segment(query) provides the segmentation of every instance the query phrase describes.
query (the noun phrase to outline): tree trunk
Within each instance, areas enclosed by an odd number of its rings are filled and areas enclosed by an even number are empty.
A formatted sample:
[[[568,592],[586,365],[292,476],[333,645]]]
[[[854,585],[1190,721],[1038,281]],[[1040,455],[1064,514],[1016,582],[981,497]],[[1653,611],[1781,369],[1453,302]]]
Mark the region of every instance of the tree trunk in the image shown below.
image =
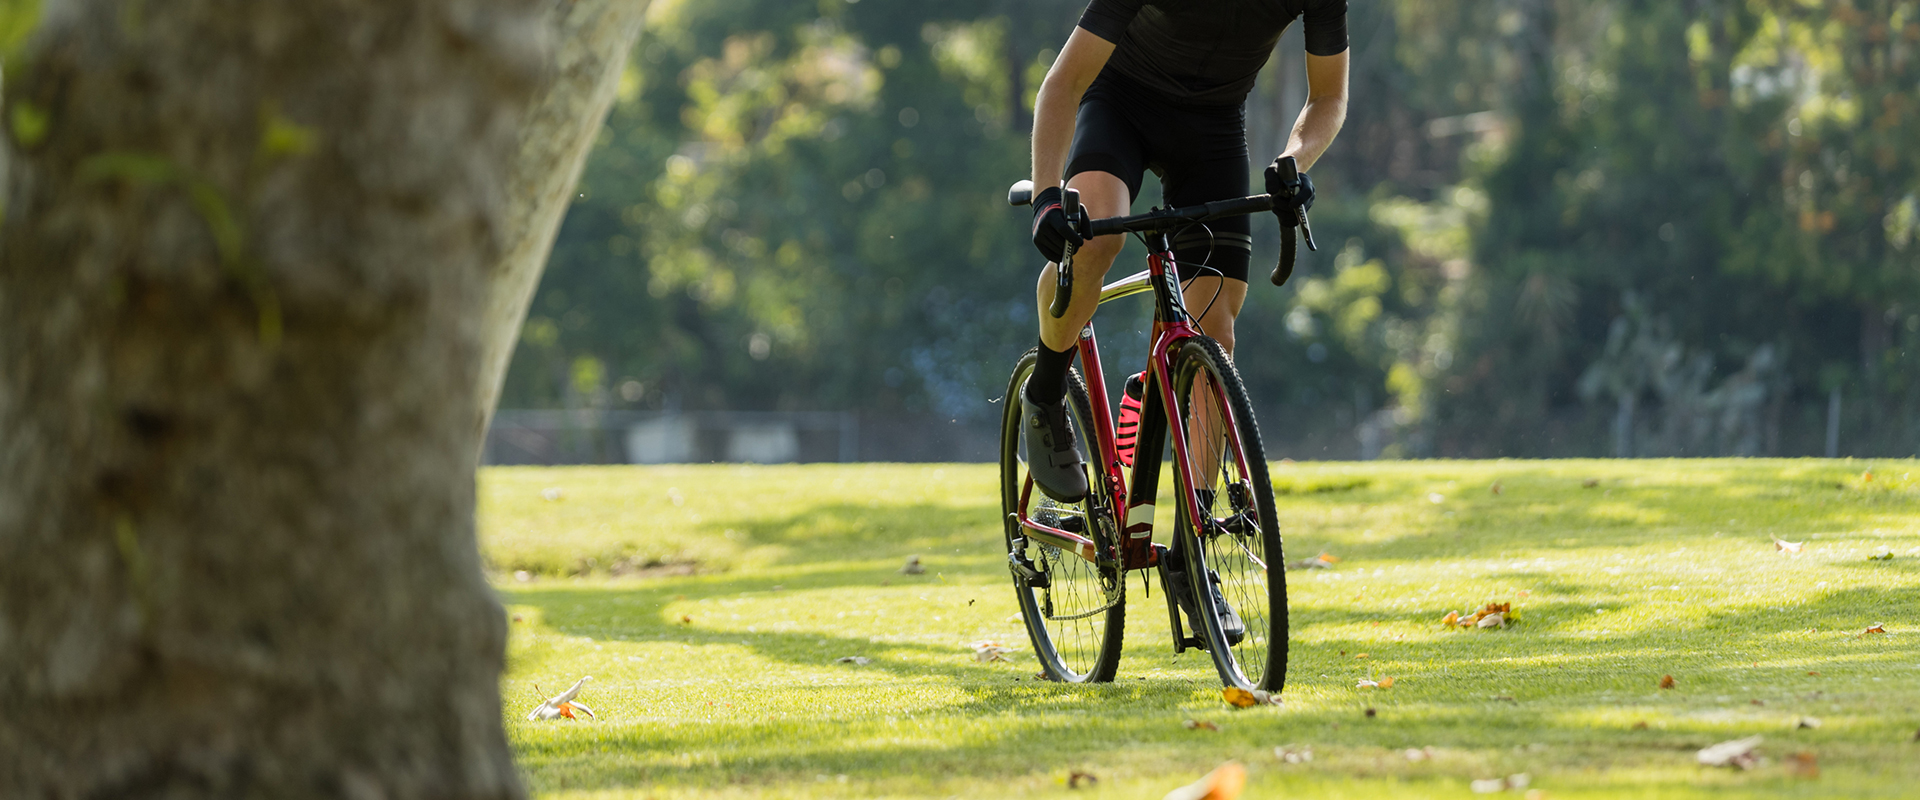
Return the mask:
[[[548,25],[554,36],[555,50],[539,96],[521,125],[518,155],[510,162],[506,247],[489,274],[486,305],[482,316],[483,352],[477,427],[483,436],[496,405],[528,308],[588,154],[614,98],[630,49],[638,37],[648,0],[549,0]]]
[[[48,5],[33,45],[7,80],[10,162],[0,250],[0,698],[0,797],[517,797],[521,792],[501,725],[498,685],[506,634],[503,614],[482,577],[473,530],[474,468],[489,280],[519,229],[510,195],[520,125],[539,82],[545,34],[538,0],[313,0],[303,3],[201,0],[164,4],[74,0]]]

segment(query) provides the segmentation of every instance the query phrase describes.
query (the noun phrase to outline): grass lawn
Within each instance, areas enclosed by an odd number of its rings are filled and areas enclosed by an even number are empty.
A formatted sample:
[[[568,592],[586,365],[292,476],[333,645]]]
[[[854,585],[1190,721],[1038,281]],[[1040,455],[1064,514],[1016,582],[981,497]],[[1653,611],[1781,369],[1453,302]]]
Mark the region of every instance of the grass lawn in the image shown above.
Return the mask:
[[[1078,688],[1039,681],[1006,572],[993,465],[826,465],[484,469],[479,483],[481,544],[514,620],[504,692],[509,733],[530,787],[541,797],[1159,797],[1231,758],[1248,766],[1248,797],[1471,797],[1470,781],[1527,773],[1531,783],[1509,797],[1916,797],[1920,781],[1920,461],[1711,460],[1278,464],[1273,467],[1289,560],[1326,552],[1340,558],[1332,569],[1289,572],[1294,646],[1284,706],[1236,710],[1225,704],[1206,653],[1172,654],[1163,599],[1131,579],[1126,652],[1116,683]],[[594,721],[524,722],[530,708],[585,675]],[[1753,770],[1699,767],[1700,747],[1753,734],[1765,735]],[[1488,602],[1513,602],[1520,621],[1508,629],[1449,630],[1440,618]],[[976,663],[968,643],[989,638],[1019,647],[1010,663]],[[1068,789],[1073,771],[1097,776],[1096,786]],[[925,575],[898,572],[909,555],[921,556]],[[1389,689],[1356,688],[1367,677],[1395,677]],[[1805,544],[1798,556],[1777,551],[1774,537]],[[1165,501],[1158,536],[1172,528]]]

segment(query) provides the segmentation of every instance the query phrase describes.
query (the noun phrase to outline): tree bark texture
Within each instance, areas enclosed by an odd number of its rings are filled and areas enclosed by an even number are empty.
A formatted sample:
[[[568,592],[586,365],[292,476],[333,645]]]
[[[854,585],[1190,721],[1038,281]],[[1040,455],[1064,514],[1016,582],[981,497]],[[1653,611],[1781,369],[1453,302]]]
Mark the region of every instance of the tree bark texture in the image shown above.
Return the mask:
[[[170,3],[69,0],[48,5],[21,68],[6,75],[9,164],[0,271],[0,798],[175,797],[516,798],[521,792],[501,725],[498,685],[506,637],[502,612],[482,576],[473,528],[475,430],[490,278],[515,235],[512,166],[521,153],[518,128],[541,82],[546,37],[540,0],[182,0]]]
[[[615,97],[628,54],[639,35],[649,0],[549,0],[548,23],[554,46],[539,95],[520,126],[519,154],[510,162],[506,246],[489,277],[488,297],[483,317],[483,353],[477,429],[484,432],[495,409],[518,336],[562,220],[572,198],[588,154]]]

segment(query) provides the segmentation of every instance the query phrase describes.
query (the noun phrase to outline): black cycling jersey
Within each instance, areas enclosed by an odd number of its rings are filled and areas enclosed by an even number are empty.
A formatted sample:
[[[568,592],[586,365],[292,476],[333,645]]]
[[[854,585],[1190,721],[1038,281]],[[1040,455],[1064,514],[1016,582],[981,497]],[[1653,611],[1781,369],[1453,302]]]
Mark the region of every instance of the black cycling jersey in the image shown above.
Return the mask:
[[[1305,17],[1305,51],[1317,56],[1337,55],[1347,49],[1346,0],[1091,0],[1077,26],[1117,46],[1106,66],[1175,101],[1197,105],[1240,105],[1245,99],[1284,30],[1296,18]]]

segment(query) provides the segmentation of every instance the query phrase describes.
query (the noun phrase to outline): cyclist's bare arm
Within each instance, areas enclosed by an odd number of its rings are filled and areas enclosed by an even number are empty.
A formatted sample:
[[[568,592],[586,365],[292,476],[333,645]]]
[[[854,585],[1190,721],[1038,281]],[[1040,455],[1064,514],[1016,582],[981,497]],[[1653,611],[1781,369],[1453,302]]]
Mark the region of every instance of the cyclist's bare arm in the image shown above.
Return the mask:
[[[1115,48],[1114,43],[1106,41],[1082,28],[1076,27],[1048,72],[1037,94],[1032,139],[1033,179],[1036,191],[1049,186],[1059,186],[1074,132],[1078,106],[1085,91],[1102,70]]]
[[[1308,99],[1292,130],[1284,155],[1295,156],[1301,170],[1309,170],[1330,145],[1344,123],[1348,101],[1349,50],[1330,56],[1319,56],[1309,53],[1305,55],[1309,92]]]

